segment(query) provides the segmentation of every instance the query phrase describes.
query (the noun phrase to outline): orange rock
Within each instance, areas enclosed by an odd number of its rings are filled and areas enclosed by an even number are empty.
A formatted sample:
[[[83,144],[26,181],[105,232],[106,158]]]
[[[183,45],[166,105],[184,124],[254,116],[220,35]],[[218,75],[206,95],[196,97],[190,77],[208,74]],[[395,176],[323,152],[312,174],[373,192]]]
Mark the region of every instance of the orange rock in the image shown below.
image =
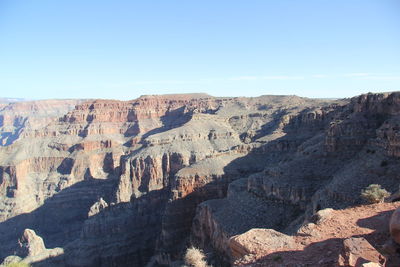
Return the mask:
[[[360,267],[367,263],[378,263],[376,262],[385,263],[385,258],[364,238],[356,238],[352,237],[344,240],[343,245],[344,245],[343,250],[339,257],[339,266],[349,266]]]

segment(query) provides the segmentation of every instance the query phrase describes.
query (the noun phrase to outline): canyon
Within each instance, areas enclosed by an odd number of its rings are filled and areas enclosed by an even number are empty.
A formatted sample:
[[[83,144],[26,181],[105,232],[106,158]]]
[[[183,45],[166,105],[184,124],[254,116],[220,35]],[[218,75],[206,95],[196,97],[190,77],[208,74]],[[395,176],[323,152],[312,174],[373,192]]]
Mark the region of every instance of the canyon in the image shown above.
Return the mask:
[[[347,99],[312,99],[295,96],[215,97],[205,94],[147,95],[128,101],[95,99],[0,102],[0,260],[25,259],[34,266],[178,266],[187,247],[193,245],[205,250],[213,266],[291,266],[297,259],[286,257],[290,250],[305,250],[305,246],[322,239],[301,239],[298,233],[306,233],[316,215],[328,209],[339,210],[364,204],[359,192],[370,184],[379,184],[391,193],[398,193],[400,181],[400,92],[375,94],[370,93]],[[251,241],[264,237],[264,247],[271,246],[268,239],[279,238],[275,246],[286,251],[264,251]],[[268,254],[289,258],[287,263],[261,258]],[[395,202],[381,206],[387,217],[397,206]],[[39,249],[20,249],[32,246]],[[358,235],[369,233],[353,231]],[[300,258],[309,255],[298,253]]]

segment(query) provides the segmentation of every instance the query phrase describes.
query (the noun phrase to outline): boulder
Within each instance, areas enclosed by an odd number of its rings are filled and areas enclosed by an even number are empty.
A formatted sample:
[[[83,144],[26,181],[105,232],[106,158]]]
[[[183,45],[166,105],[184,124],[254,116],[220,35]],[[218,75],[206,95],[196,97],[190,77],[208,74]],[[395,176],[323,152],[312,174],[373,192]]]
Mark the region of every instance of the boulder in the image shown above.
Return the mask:
[[[283,250],[294,250],[297,246],[292,236],[289,236],[279,232],[272,229],[252,229],[240,235],[233,236],[229,241],[229,245],[233,259],[238,259],[246,255],[251,254],[256,254],[265,255],[269,254]]]
[[[331,208],[325,208],[327,209],[320,210],[316,213],[313,215],[311,219],[313,223],[318,224],[318,225],[331,218],[334,210]]]
[[[348,238],[343,241],[343,249],[339,257],[339,266],[351,266],[358,267],[365,266],[364,264],[373,263],[378,264],[378,265],[385,262],[384,256],[379,253],[366,239],[361,237],[359,238],[351,237],[353,238]],[[371,265],[366,265],[367,266]]]

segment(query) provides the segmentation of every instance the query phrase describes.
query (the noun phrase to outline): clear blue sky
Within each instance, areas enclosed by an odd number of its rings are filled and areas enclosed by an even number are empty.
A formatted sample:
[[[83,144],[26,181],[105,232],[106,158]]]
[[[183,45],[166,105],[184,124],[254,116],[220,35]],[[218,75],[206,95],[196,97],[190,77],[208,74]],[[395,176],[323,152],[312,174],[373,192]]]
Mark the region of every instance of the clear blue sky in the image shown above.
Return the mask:
[[[144,94],[203,92],[218,96],[255,96],[265,94],[294,94],[311,97],[347,97],[370,91],[374,92],[400,90],[400,0],[321,0],[317,1],[273,0],[209,0],[187,1],[164,0],[140,1],[40,0],[34,1],[0,0],[0,96],[32,98],[99,98],[132,99]]]

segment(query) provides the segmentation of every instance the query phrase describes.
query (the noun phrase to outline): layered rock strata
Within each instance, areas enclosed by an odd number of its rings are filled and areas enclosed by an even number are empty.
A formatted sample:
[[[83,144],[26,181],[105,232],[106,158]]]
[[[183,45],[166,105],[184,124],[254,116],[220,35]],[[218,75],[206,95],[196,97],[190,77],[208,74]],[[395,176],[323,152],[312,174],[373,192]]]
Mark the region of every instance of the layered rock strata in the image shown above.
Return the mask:
[[[398,159],[396,155],[396,128],[397,115],[400,110],[398,93],[378,94],[380,95],[369,94],[353,98],[348,105],[336,107],[329,112],[320,112],[320,116],[313,115],[305,116],[301,114],[291,119],[286,128],[288,133],[278,141],[290,141],[284,146],[279,146],[281,158],[273,158],[277,161],[266,162],[264,170],[232,183],[231,182],[226,199],[207,201],[198,206],[192,230],[192,241],[203,247],[208,243],[228,265],[235,257],[229,249],[229,240],[234,236],[245,232],[253,228],[271,228],[287,234],[294,234],[303,221],[309,221],[316,211],[326,208],[341,208],[363,203],[360,194],[361,190],[370,184],[377,183],[392,192],[396,191],[400,181],[397,174],[399,170]],[[263,146],[268,150],[272,141]],[[245,220],[238,219],[247,216],[251,217]],[[247,225],[242,228],[244,220]],[[252,157],[250,152],[246,157]],[[285,156],[286,150],[290,152]],[[260,209],[256,203],[260,203]]]
[[[0,259],[14,253],[16,241],[25,228],[34,229],[52,247],[63,247],[65,256],[46,260],[42,264],[66,266],[143,266],[149,261],[156,265],[157,259],[178,259],[189,241],[214,251],[215,258],[222,264],[231,262],[235,257],[229,248],[231,238],[255,228],[269,228],[288,234],[293,233],[304,220],[310,220],[316,211],[328,207],[338,208],[361,203],[357,192],[371,183],[380,183],[388,189],[398,186],[398,149],[397,122],[399,93],[387,94],[370,94],[341,101],[308,99],[294,96],[263,96],[255,98],[216,98],[203,94],[154,96],[144,96],[131,101],[98,100],[78,101],[73,109],[69,108],[37,127],[27,127],[25,123],[13,140],[4,142],[0,150],[0,229],[4,241],[0,246]],[[40,110],[28,114],[34,119]]]

